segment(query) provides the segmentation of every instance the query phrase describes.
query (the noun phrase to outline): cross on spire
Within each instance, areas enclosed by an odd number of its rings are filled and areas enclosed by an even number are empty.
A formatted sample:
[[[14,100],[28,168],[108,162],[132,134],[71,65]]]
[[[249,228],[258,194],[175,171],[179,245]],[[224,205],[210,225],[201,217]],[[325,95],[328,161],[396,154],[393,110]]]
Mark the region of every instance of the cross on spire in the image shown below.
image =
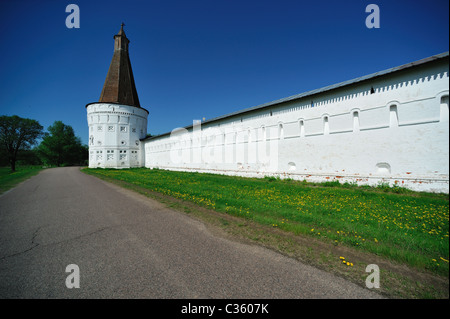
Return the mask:
[[[117,35],[121,35],[119,36],[124,35],[125,35],[124,29],[123,28],[125,25],[122,21],[121,26],[121,27]]]

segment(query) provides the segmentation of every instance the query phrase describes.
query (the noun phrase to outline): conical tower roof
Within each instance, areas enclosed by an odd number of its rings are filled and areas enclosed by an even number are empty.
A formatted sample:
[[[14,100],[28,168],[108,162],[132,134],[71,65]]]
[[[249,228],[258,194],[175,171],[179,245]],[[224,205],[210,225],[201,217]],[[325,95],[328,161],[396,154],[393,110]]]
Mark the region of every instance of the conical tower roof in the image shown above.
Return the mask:
[[[120,30],[117,35],[114,36],[114,51],[113,56],[107,75],[101,94],[99,102],[106,103],[115,103],[139,107],[140,105],[132,71],[128,50],[128,45],[130,41],[127,38],[123,29],[124,24],[122,23]]]

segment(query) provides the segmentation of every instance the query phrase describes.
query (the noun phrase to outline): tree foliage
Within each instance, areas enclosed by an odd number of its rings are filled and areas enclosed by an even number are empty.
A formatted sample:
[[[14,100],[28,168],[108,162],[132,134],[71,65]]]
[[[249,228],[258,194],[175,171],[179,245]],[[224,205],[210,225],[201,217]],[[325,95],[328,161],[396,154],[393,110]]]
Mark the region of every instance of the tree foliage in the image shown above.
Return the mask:
[[[67,125],[60,121],[55,121],[52,125],[48,127],[48,134],[47,132],[38,148],[38,152],[43,162],[49,165],[54,165],[58,166],[67,165],[77,165],[86,163],[88,154],[88,147],[82,144],[80,138],[75,135],[73,128],[69,125]]]
[[[8,157],[8,160],[12,171],[14,172],[16,168],[16,163],[19,151],[27,150],[31,148],[36,142],[43,134],[43,128],[38,121],[32,119],[22,118],[16,115],[10,116],[2,115],[4,116],[0,116],[0,141],[1,147]]]

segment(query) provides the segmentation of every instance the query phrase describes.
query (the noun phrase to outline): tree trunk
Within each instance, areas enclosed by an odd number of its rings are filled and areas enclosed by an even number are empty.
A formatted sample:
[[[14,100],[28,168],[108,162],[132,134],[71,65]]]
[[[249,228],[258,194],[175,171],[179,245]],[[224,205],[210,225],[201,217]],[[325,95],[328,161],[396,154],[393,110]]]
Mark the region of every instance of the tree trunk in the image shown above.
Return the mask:
[[[11,171],[14,172],[15,172],[16,168],[16,159],[10,158],[10,163]]]
[[[14,148],[16,149],[13,149],[12,153],[10,153],[9,158],[11,169],[12,172],[15,172],[16,168],[16,163],[18,151],[18,147]],[[20,147],[20,144],[19,145]]]

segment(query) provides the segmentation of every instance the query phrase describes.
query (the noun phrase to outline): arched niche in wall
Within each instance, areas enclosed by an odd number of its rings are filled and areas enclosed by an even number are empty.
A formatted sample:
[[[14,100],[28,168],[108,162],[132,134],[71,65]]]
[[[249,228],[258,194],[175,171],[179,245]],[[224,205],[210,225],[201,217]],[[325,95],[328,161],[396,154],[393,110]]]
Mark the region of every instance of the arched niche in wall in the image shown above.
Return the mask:
[[[440,122],[448,122],[449,120],[449,95],[445,95],[440,98]]]
[[[351,111],[352,121],[352,128],[353,132],[359,132],[360,130],[360,119],[359,115],[360,111],[359,109],[354,109]]]
[[[267,140],[266,129],[266,128],[263,124],[261,127],[261,141],[265,141]]]
[[[304,137],[305,135],[305,128],[304,119],[302,118],[298,120],[299,124],[300,133],[300,137]]]
[[[387,175],[391,174],[391,167],[389,163],[385,162],[380,162],[376,164],[376,173],[382,175]]]
[[[280,140],[284,139],[284,124],[281,122],[279,122],[278,125],[278,136]]]
[[[329,116],[328,114],[324,114],[322,117],[323,123],[323,133],[324,135],[328,135],[330,133],[329,124]]]
[[[391,104],[389,107],[389,114],[390,118],[389,122],[390,124],[388,125],[392,128],[393,127],[398,127],[399,120],[398,117],[398,112],[397,105],[395,104]]]

